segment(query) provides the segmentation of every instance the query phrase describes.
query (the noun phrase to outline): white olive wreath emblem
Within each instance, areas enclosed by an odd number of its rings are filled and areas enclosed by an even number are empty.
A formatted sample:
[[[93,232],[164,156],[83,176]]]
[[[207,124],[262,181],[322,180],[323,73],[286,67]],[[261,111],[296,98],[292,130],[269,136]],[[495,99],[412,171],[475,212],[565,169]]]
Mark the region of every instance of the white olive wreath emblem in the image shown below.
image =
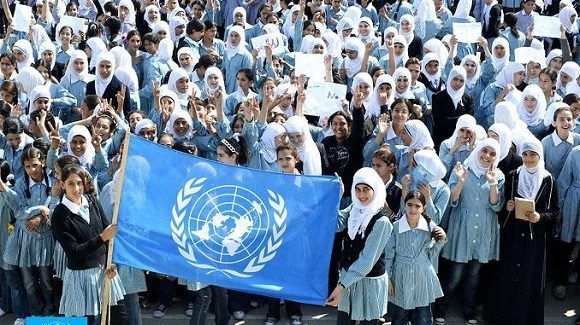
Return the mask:
[[[284,198],[280,195],[268,190],[269,196],[268,200],[269,204],[273,210],[274,222],[271,235],[264,246],[256,256],[252,257],[242,272],[223,268],[217,268],[211,265],[198,262],[193,245],[191,241],[186,234],[185,219],[188,209],[189,204],[195,195],[202,190],[203,184],[208,178],[191,178],[177,194],[176,201],[172,209],[172,218],[170,225],[173,239],[177,245],[180,253],[188,262],[191,265],[199,268],[208,270],[207,274],[215,272],[221,272],[229,277],[233,276],[245,278],[249,278],[255,273],[263,269],[266,264],[274,258],[278,249],[282,245],[283,239],[283,235],[286,230],[286,223],[287,211]]]

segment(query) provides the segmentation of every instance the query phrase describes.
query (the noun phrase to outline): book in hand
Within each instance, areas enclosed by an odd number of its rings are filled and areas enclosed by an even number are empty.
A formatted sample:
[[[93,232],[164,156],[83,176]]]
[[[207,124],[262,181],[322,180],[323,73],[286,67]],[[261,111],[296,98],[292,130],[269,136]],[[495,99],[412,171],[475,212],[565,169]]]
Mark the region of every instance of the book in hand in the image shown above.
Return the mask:
[[[528,212],[534,212],[535,210],[535,204],[534,200],[525,199],[516,197],[515,200],[515,211],[516,219],[526,220],[527,222],[528,218],[526,216],[527,211]]]

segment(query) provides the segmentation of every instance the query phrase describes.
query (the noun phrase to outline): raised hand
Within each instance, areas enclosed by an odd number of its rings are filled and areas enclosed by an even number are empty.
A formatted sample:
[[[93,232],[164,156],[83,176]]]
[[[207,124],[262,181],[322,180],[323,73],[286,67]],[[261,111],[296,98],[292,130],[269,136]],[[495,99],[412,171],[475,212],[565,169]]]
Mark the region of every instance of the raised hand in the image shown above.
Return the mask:
[[[456,175],[459,182],[464,183],[467,179],[467,172],[460,162],[458,162],[454,168],[454,172]]]
[[[388,114],[384,113],[382,113],[379,118],[379,124],[378,122],[379,128],[379,132],[382,134],[386,134],[388,131],[390,127],[389,118]]]
[[[489,184],[490,183],[495,183],[497,184],[496,178],[497,174],[497,168],[493,166],[491,166],[486,173],[486,178]]]
[[[95,152],[101,152],[102,149],[101,144],[102,143],[102,139],[101,135],[96,132],[94,126],[91,126],[92,135],[92,139],[91,142],[94,148],[95,148]]]

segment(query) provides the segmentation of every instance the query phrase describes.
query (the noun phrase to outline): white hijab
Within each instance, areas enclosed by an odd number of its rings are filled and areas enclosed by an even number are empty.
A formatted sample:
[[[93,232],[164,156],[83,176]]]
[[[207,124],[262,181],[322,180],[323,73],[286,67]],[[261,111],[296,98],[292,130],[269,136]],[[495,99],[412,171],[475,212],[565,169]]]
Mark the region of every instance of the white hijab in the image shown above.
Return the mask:
[[[406,152],[416,151],[426,149],[434,149],[434,143],[431,137],[431,135],[428,129],[422,121],[418,120],[410,120],[404,123],[404,127],[409,134],[411,138],[411,142],[405,151]]]
[[[275,138],[281,134],[286,132],[285,127],[281,124],[274,122],[267,125],[260,139],[261,146],[260,153],[263,158],[269,163],[274,163],[277,159],[276,146],[275,142]]]
[[[396,89],[395,91],[396,86],[395,82],[392,76],[388,74],[383,74],[377,78],[371,97],[369,105],[366,106],[365,117],[378,117],[381,113],[379,101],[378,102],[379,87],[384,84],[389,84],[391,87],[391,94],[387,100],[386,105],[390,107],[394,100]]]
[[[229,31],[226,41],[226,56],[229,60],[230,59],[237,54],[242,52],[245,48],[245,30],[240,26],[235,25],[237,26],[232,26]],[[232,32],[236,33],[240,36],[240,40],[238,44],[234,46],[231,42],[229,36]]]
[[[373,87],[373,83],[372,78],[368,73],[364,72],[359,72],[353,79],[352,85],[351,88],[351,92],[354,96],[356,92],[357,87],[362,84],[366,84],[372,89]],[[362,103],[365,107],[369,106],[371,99],[372,95],[372,91],[363,99]]]
[[[434,175],[435,179],[428,183],[432,187],[436,187],[441,181],[445,176],[447,172],[446,168],[441,161],[435,150],[425,149],[427,150],[420,150],[413,155],[413,159],[417,165],[420,165],[424,168],[430,171]]]
[[[439,56],[435,53],[431,52],[426,54],[423,58],[421,62],[421,71],[428,80],[430,82],[436,81],[440,81],[442,73],[441,72],[442,68],[441,70],[442,61],[441,63]],[[433,61],[435,61],[439,63],[439,67],[436,73],[432,75],[427,72],[426,66]]]
[[[472,1],[470,0],[459,0],[456,10],[453,16],[454,17],[463,19],[467,19],[470,17],[470,13],[472,5]]]
[[[566,32],[574,34],[578,33],[577,16],[578,16],[574,8],[575,7],[567,6],[560,11],[559,16],[560,21],[566,30]],[[576,15],[576,17],[572,23],[570,20],[572,16],[573,16]]]
[[[143,19],[147,22],[149,28],[153,29],[153,24],[154,24],[159,21],[160,21],[160,13],[159,8],[155,5],[150,5],[146,7]],[[156,20],[155,21],[151,21],[149,17],[149,13],[154,10],[155,10],[158,12],[158,16]]]
[[[94,76],[90,75],[88,71],[88,61],[87,56],[85,52],[80,50],[74,50],[69,60],[69,64],[67,64],[67,68],[63,80],[69,79],[71,85],[78,81],[82,81],[87,83],[94,80]],[[84,69],[80,73],[76,72],[74,66],[74,62],[77,60],[82,60],[84,63]]]
[[[519,72],[525,72],[525,68],[522,64],[514,62],[508,62],[504,67],[499,73],[496,78],[495,84],[499,86],[503,90],[510,84],[515,85],[514,75]],[[520,102],[522,93],[516,87],[505,96],[504,101],[510,101],[516,105]]]
[[[87,40],[86,43],[88,45],[92,52],[90,62],[89,69],[93,69],[94,68],[98,65],[97,60],[101,52],[106,52],[107,48],[104,42],[101,38],[97,37],[92,37]]]
[[[197,86],[193,82],[189,81],[187,91],[184,93],[179,92],[176,86],[176,83],[179,79],[186,78],[189,80],[189,73],[181,67],[176,69],[172,70],[169,76],[168,84],[168,89],[174,92],[179,99],[181,107],[187,107],[189,100],[189,96],[193,95],[194,91],[196,93],[197,97],[201,97],[201,93]]]
[[[384,206],[386,199],[386,190],[383,181],[374,169],[367,167],[363,167],[356,172],[353,178],[351,193],[353,203],[347,223],[347,229],[348,235],[351,239],[355,238],[357,234],[361,234],[364,238],[364,233],[370,221],[377,213],[381,211]],[[356,186],[360,184],[367,185],[373,189],[373,198],[364,206],[356,196]]]
[[[415,16],[416,30],[417,34],[421,39],[425,38],[427,30],[426,29],[426,22],[431,21],[435,22],[438,20],[435,7],[433,0],[422,0],[417,7],[417,12]]]
[[[443,64],[448,61],[449,56],[449,52],[447,48],[440,39],[432,38],[423,44],[423,48],[438,55],[439,59],[439,62]]]
[[[410,72],[407,68],[401,67],[395,70],[393,74],[393,78],[395,82],[394,97],[396,99],[400,98],[411,99],[415,99],[415,95],[414,94],[411,90],[411,74]],[[406,89],[405,89],[403,93],[399,93],[396,87],[396,81],[400,78],[407,78],[408,80],[408,85]]]
[[[289,118],[284,124],[287,133],[302,133],[303,142],[302,145],[297,148],[300,160],[303,162],[303,170],[305,175],[322,175],[321,158],[320,153],[315,143],[312,138],[308,124],[306,119],[302,116],[295,115]]]
[[[401,27],[399,27],[399,35],[401,35],[405,38],[406,42],[406,44],[411,44],[414,38],[415,22],[414,17],[408,14],[404,14],[400,19],[400,22],[406,21],[409,22],[411,28],[409,32],[405,33],[403,32]]]
[[[213,95],[216,91],[217,91],[219,87],[223,93],[222,94],[223,97],[226,97],[225,90],[225,85],[223,75],[220,69],[216,67],[210,67],[205,71],[204,78],[204,82],[205,90],[209,91],[209,93]],[[211,87],[208,81],[208,77],[211,75],[214,75],[218,77],[218,87],[214,88]]]
[[[446,90],[452,100],[454,105],[456,109],[458,105],[465,91],[465,87],[466,73],[465,69],[461,66],[454,66],[451,70],[448,77],[447,82]],[[452,80],[457,76],[461,77],[464,81],[463,86],[458,90],[453,90],[452,85]]]
[[[473,62],[476,66],[476,70],[474,74],[471,78],[466,74],[466,78],[465,82],[467,86],[472,87],[476,85],[479,80],[479,78],[481,74],[481,64],[479,59],[476,55],[469,54],[464,57],[459,65],[465,68],[465,64],[468,62]]]
[[[193,122],[191,117],[188,112],[175,105],[173,111],[166,125],[165,132],[173,136],[176,141],[186,140],[191,138],[193,133]],[[175,132],[174,127],[175,122],[180,118],[185,119],[188,124],[188,129],[185,135],[179,135]]]
[[[477,123],[475,119],[472,115],[466,114],[464,114],[459,117],[456,123],[455,129],[454,132],[450,138],[448,138],[448,143],[449,147],[454,145],[456,140],[459,135],[461,129],[464,128],[468,129],[472,132],[473,136],[476,136],[476,129]]]
[[[102,98],[104,92],[114,76],[115,66],[115,60],[113,54],[107,51],[100,53],[96,61],[96,65],[97,69],[95,81],[95,90],[97,95]],[[112,66],[112,70],[110,74],[107,78],[103,78],[98,71],[98,66],[104,61],[110,62]]]
[[[396,55],[394,52],[395,56],[396,67],[403,66],[405,64],[409,57],[408,56],[408,44],[404,36],[400,35],[395,35],[392,40],[393,44],[399,44],[403,45],[403,51],[400,55]]]
[[[495,70],[499,71],[505,67],[506,63],[510,62],[509,61],[510,52],[510,48],[508,40],[502,37],[496,37],[492,44],[492,55],[491,60]],[[505,52],[504,57],[500,58],[495,55],[495,51],[494,50],[496,46],[497,46],[500,45],[505,48]]]
[[[522,93],[522,99],[518,106],[518,113],[521,120],[529,126],[534,126],[540,123],[543,123],[544,115],[546,111],[546,100],[543,91],[538,85],[532,84],[527,86]],[[536,106],[530,114],[527,110],[524,103],[526,97],[532,97],[536,99]]]
[[[17,61],[17,66],[19,71],[26,67],[28,67],[35,63],[34,62],[33,50],[31,45],[29,41],[25,39],[21,39],[21,40],[16,41],[12,47],[12,49],[13,53],[15,49],[17,49],[23,53],[25,57],[24,61],[22,63],[18,62]]]
[[[283,24],[282,29],[283,34],[289,39],[293,39],[294,38],[295,26],[296,22],[300,19],[302,19],[302,17],[298,17],[297,16],[296,21],[292,21],[294,13],[299,11],[300,10],[300,6],[292,6],[290,9],[289,13],[287,14],[286,19]]]
[[[49,105],[46,110],[50,112],[50,103],[51,97],[50,93],[49,88],[43,85],[39,85],[32,89],[29,99],[29,108],[28,110],[29,114],[35,111],[35,107],[34,103],[37,99],[42,98],[50,99],[49,100]]]
[[[84,167],[89,170],[93,162],[95,155],[95,150],[91,142],[92,138],[91,134],[85,126],[81,125],[74,125],[70,130],[67,137],[67,147],[68,149],[67,154],[75,157],[79,159],[80,165]],[[79,156],[75,155],[71,148],[71,143],[75,136],[80,136],[84,138],[86,142],[86,149],[83,155]]]
[[[42,55],[45,51],[52,52],[52,59],[50,63],[50,69],[51,71],[54,67],[56,63],[56,54],[57,54],[55,45],[50,41],[44,41],[40,46],[38,50],[39,56],[43,56]]]
[[[499,138],[500,149],[499,160],[500,162],[508,155],[512,145],[512,140],[511,131],[505,124],[501,123],[495,123],[490,126],[489,130],[497,134]]]
[[[347,56],[344,60],[344,65],[347,70],[347,74],[348,78],[353,78],[356,74],[360,72],[364,55],[365,47],[364,43],[360,40],[353,37],[351,37],[346,39],[344,44],[345,50],[353,50],[357,51],[357,57],[353,60]]]
[[[545,168],[543,149],[542,144],[536,138],[528,137],[523,142],[519,151],[523,154],[523,152],[528,151],[536,153],[540,158],[538,164],[535,168],[530,169],[524,164],[518,168],[518,184],[517,193],[526,199],[535,200],[538,192],[539,192],[543,179],[550,174]]]
[[[492,164],[494,168],[498,165],[499,161],[498,157],[499,157],[501,149],[499,143],[495,139],[491,138],[487,138],[482,141],[478,142],[475,148],[464,162],[464,166],[468,169],[472,171],[478,178],[487,173],[488,169],[483,167],[479,162],[479,158],[478,157],[481,150],[485,147],[489,147],[493,149],[496,153],[496,158]]]
[[[22,85],[24,93],[29,94],[36,86],[43,85],[45,81],[42,75],[35,68],[31,66],[27,66],[20,70],[18,74],[13,81],[20,83]]]
[[[121,9],[122,6],[128,9],[129,13],[125,17],[124,23],[135,25],[136,21],[136,14],[134,6],[132,1],[128,0],[120,0],[118,7],[118,17],[120,17],[120,13]]]
[[[187,25],[187,21],[183,18],[179,16],[175,16],[169,21],[169,25],[170,37],[173,42],[176,43],[184,36],[186,35],[185,27],[182,33],[178,35],[175,30],[178,26],[185,26]]]

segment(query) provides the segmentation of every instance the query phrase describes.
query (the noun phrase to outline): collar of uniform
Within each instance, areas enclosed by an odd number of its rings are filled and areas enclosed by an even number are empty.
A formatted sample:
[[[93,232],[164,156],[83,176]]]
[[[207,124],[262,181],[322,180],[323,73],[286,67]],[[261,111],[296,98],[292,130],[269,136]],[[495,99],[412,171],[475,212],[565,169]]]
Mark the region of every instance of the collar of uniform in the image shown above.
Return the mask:
[[[30,176],[26,176],[29,178],[28,188],[30,189],[34,186],[40,184],[44,184],[48,187],[50,187],[50,178],[48,178],[48,182],[46,178],[42,178],[44,179],[40,182],[37,182],[33,180]]]
[[[561,143],[563,142],[557,134],[557,131],[554,131],[551,135],[554,145],[557,146]],[[573,132],[570,132],[568,137],[565,141],[573,145],[574,143]]]
[[[403,233],[407,231],[412,230],[409,225],[407,219],[406,214],[400,219],[399,220],[399,233]],[[421,217],[416,228],[413,229],[417,229],[422,230],[429,232],[429,226],[425,218]]]
[[[71,201],[64,195],[62,200],[61,203],[67,207],[71,212],[75,214],[79,214],[80,209],[83,207],[88,207],[88,203],[87,199],[83,195],[81,199],[81,204],[80,206],[77,204]]]

